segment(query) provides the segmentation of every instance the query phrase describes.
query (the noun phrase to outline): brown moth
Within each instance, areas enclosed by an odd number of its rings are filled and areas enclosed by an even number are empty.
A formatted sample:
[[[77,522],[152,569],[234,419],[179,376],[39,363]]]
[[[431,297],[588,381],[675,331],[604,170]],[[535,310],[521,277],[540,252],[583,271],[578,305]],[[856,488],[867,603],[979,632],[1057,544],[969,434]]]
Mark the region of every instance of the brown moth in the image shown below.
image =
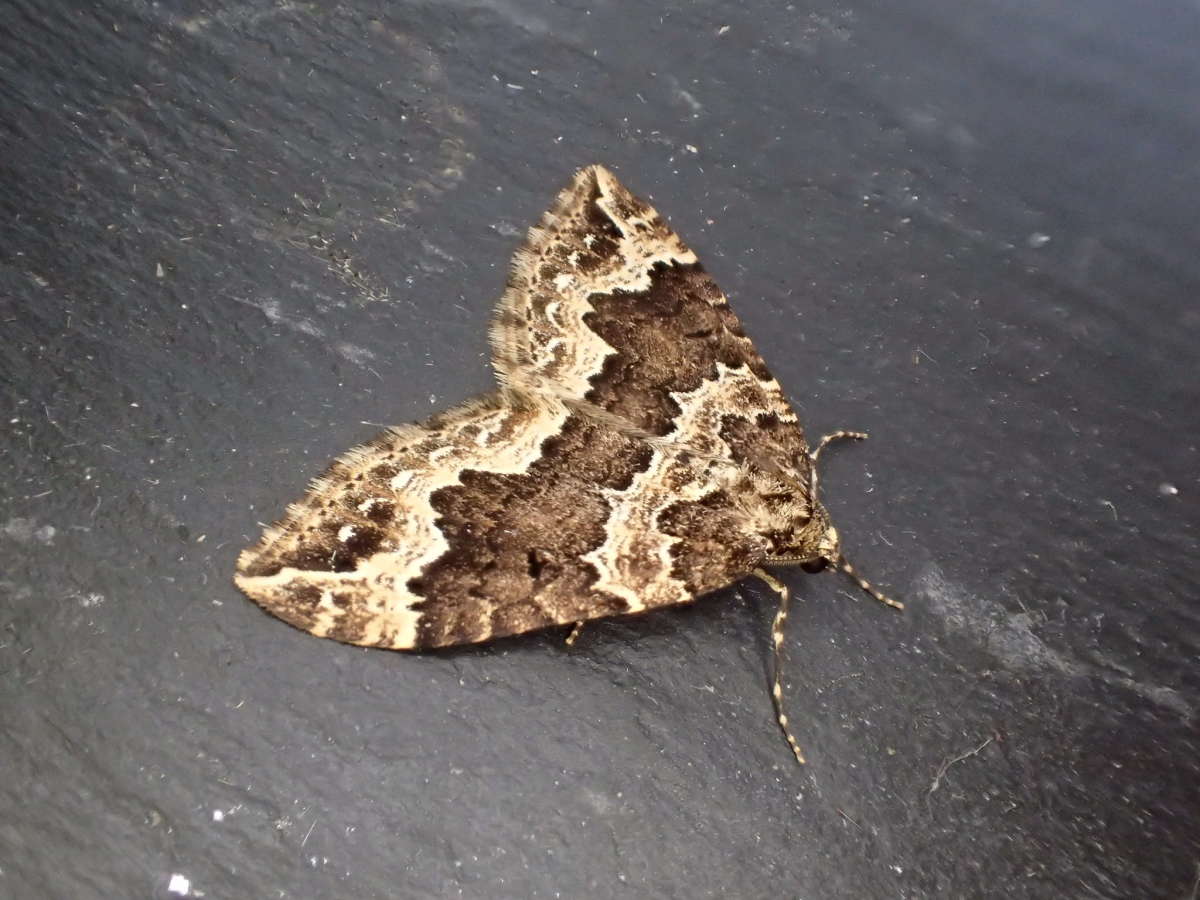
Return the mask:
[[[763,567],[796,564],[811,572],[837,567],[885,604],[900,607],[853,573],[817,493],[816,455],[832,438],[866,436],[844,431],[827,436],[811,451],[793,410],[716,284],[658,213],[623,187],[607,168],[593,166],[579,171],[517,253],[490,334],[499,388],[419,424],[395,427],[339,458],[237,564],[236,584],[266,610],[300,629],[348,643],[404,650],[469,644],[557,625],[581,626],[588,620],[682,604],[756,574],[782,595],[774,625],[775,675],[772,693],[780,724],[798,760],[804,761],[783,715],[778,663],[789,594]]]

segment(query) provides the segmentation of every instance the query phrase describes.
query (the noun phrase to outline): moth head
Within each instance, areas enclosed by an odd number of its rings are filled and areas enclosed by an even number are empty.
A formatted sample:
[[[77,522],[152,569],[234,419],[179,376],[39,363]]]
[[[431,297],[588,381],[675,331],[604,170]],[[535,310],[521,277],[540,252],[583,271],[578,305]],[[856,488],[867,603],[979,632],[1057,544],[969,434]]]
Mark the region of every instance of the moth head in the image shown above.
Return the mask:
[[[805,572],[818,573],[830,566],[837,566],[841,558],[840,538],[836,529],[829,520],[828,513],[821,504],[815,503],[807,520],[798,524],[791,537],[787,553]]]
[[[826,516],[822,516],[824,528],[817,540],[816,555],[811,559],[801,563],[801,567],[808,573],[817,573],[823,571],[829,566],[836,566],[841,559],[840,539],[836,528],[829,523]]]

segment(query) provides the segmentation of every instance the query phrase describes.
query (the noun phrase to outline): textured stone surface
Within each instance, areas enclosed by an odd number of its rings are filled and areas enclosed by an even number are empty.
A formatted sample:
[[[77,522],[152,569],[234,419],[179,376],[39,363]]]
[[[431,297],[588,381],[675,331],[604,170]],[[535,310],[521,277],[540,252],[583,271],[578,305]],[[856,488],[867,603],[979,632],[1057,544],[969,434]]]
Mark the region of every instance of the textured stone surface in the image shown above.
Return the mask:
[[[1198,589],[1197,193],[1197,10],[1167,3],[1011,6],[916,3],[563,7],[526,2],[337,7],[250,3],[179,12],[165,5],[10,3],[1,17],[0,376],[3,410],[0,597],[0,896],[166,896],[174,874],[208,897],[586,896],[1187,896],[1196,878]],[[909,606],[891,616],[835,578],[792,575],[791,716],[811,763],[799,771],[779,738],[764,688],[774,596],[756,585],[718,594],[693,607],[590,628],[569,652],[555,633],[422,657],[358,649],[306,636],[264,615],[229,583],[235,555],[329,458],[388,423],[414,420],[490,387],[485,327],[518,237],[577,166],[603,160],[667,213],[727,294],[812,435],[844,426],[871,431],[871,442],[830,452],[822,487],[851,559]]]

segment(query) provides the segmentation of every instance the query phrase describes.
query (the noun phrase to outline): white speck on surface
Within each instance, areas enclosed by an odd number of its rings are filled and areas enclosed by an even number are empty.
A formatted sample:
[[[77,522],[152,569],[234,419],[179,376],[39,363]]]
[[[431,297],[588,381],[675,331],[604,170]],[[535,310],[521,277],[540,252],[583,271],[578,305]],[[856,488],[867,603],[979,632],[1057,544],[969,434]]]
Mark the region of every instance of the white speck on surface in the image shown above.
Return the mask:
[[[432,393],[429,396],[429,402],[432,406],[437,403],[437,395]]]
[[[1179,489],[1173,484],[1165,482],[1158,485],[1158,493],[1164,496],[1174,496],[1179,494]]]
[[[103,603],[105,599],[104,595],[94,592],[90,592],[85,594],[79,595],[79,605],[85,608],[89,608],[97,606]]]
[[[1101,666],[1062,652],[1040,638],[1040,620],[1029,612],[1011,613],[994,599],[975,594],[947,580],[936,565],[928,565],[918,581],[918,591],[924,595],[928,611],[939,618],[946,629],[975,638],[1009,670],[1072,677],[1091,677],[1136,693],[1190,721],[1197,716],[1196,710],[1186,696],[1173,688],[1149,682],[1140,682],[1119,673],[1116,667],[1101,658]]]
[[[235,301],[257,309],[266,317],[267,321],[273,324],[279,324],[308,335],[319,338],[324,337],[323,332],[308,320],[285,312],[280,302],[272,299],[256,301],[242,299],[234,297]]]
[[[691,144],[686,144],[685,148],[688,152],[696,155],[699,151],[697,147]]]
[[[220,822],[224,820],[225,815],[223,811],[219,809],[212,810],[212,819],[216,822]]]
[[[169,893],[175,894],[181,896],[187,896],[190,892],[190,882],[185,876],[175,873],[171,875],[167,889]]]
[[[670,78],[673,88],[673,94],[675,98],[683,103],[690,109],[693,119],[703,113],[703,106],[695,96],[690,92],[680,87],[675,79]]]
[[[339,542],[346,543],[354,537],[355,533],[355,529],[353,525],[344,525],[338,532],[338,538]]]
[[[11,539],[19,543],[27,543],[36,542],[47,545],[52,543],[57,531],[52,525],[38,525],[34,520],[20,517],[15,517],[0,526],[0,535]]]
[[[1028,236],[1027,243],[1030,248],[1039,249],[1045,246],[1051,241],[1051,237],[1045,233],[1035,232]]]
[[[163,265],[159,261],[156,265],[156,277],[162,279],[165,275],[165,271]]]
[[[369,349],[345,342],[335,344],[335,351],[345,359],[353,364],[363,366],[372,361],[376,358],[374,353]]]

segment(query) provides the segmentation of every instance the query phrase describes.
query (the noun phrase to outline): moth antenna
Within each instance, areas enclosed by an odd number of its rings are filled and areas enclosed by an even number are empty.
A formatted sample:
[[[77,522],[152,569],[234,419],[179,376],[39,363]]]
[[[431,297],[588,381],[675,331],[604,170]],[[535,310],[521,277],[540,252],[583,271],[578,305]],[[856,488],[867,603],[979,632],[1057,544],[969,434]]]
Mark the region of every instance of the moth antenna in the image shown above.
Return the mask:
[[[883,604],[901,610],[905,609],[903,603],[892,599],[876,589],[873,585],[858,573],[844,555],[839,555],[836,564],[839,569],[846,574],[866,593]]]
[[[864,440],[868,438],[868,433],[855,431],[844,430],[840,430],[821,437],[817,447],[810,454],[811,462],[816,463],[819,455],[825,446],[835,440],[847,438],[857,440]]]
[[[752,573],[780,596],[780,602],[772,627],[773,651],[772,682],[771,694],[779,725],[790,748],[799,764],[804,765],[805,760],[798,742],[790,730],[788,719],[784,710],[781,679],[782,663],[781,649],[784,637],[784,628],[788,614],[790,599],[790,593],[787,587],[763,569],[757,569]]]
[[[815,502],[818,496],[818,478],[817,461],[822,450],[831,442],[841,439],[865,440],[869,435],[864,432],[841,430],[822,436],[815,449],[809,454],[813,465],[810,483],[810,492]],[[844,555],[839,553],[838,557],[834,564],[845,573],[865,592],[883,604],[901,610],[905,607],[901,602],[894,600],[880,592],[857,572]]]
[[[846,438],[857,440],[864,440],[868,438],[868,434],[864,432],[841,430],[823,436],[816,447],[809,454],[812,465],[810,484],[810,491],[813,501],[818,498],[818,477],[817,462],[820,454],[825,447],[833,441]]]

